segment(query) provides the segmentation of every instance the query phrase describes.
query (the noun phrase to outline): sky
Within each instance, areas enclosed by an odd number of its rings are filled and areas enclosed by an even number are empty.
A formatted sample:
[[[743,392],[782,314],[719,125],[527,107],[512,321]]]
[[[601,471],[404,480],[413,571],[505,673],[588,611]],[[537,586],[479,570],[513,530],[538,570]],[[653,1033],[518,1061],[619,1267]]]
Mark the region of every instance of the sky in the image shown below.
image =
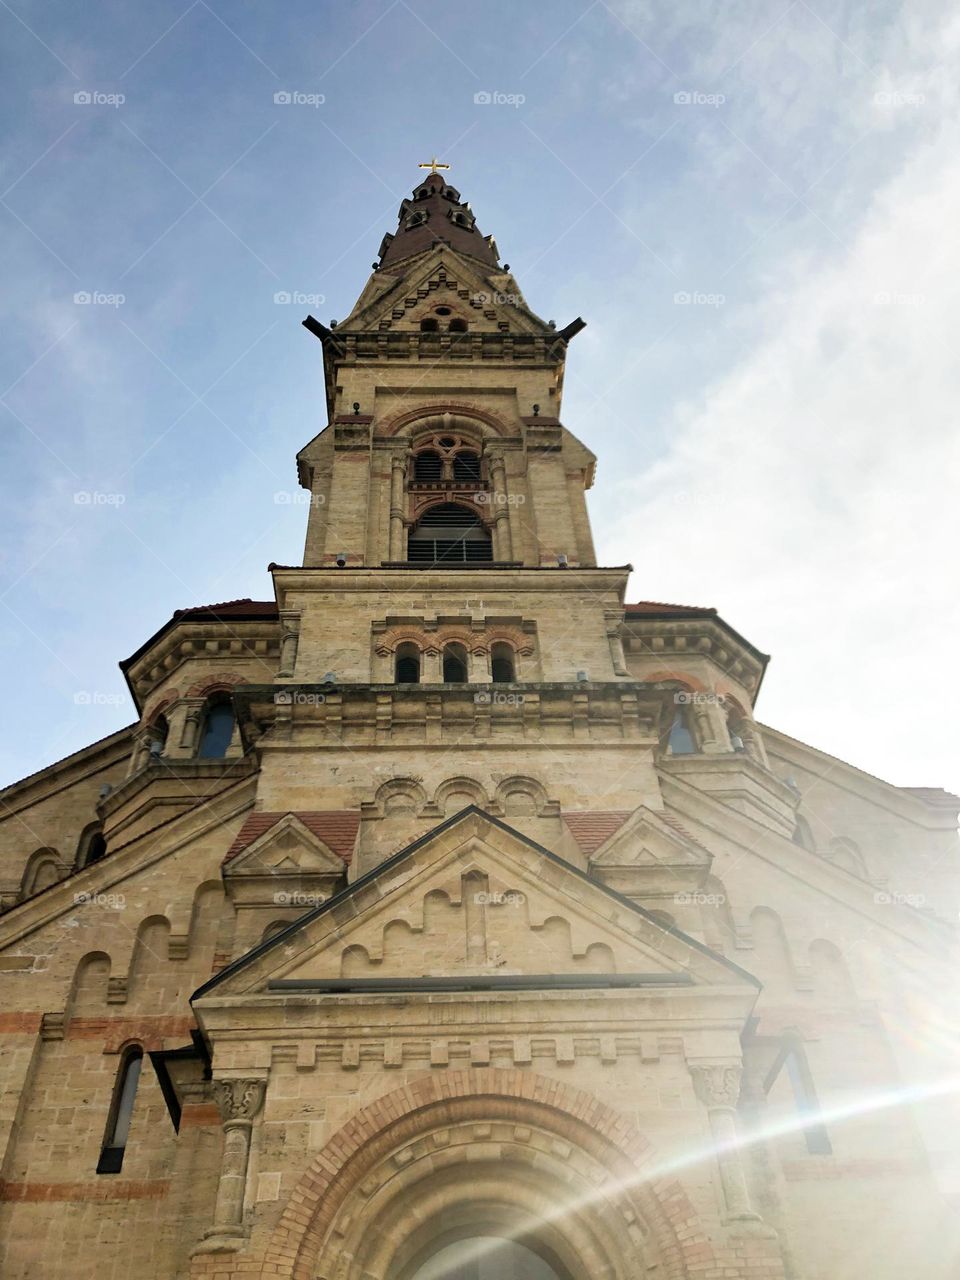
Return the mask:
[[[896,784],[959,787],[956,675],[960,364],[955,355],[960,279],[960,111],[957,69],[960,19],[950,3],[650,0],[491,0],[465,7],[428,0],[257,3],[0,0],[0,30],[8,61],[0,85],[4,140],[0,194],[3,342],[0,346],[0,636],[7,675],[0,783],[13,781],[136,719],[118,664],[179,608],[273,592],[266,565],[300,560],[307,513],[296,486],[295,452],[325,425],[320,346],[299,324],[308,311],[325,323],[348,314],[422,161],[438,155],[538,314],[562,326],[580,314],[589,322],[568,353],[562,420],[600,459],[590,504],[600,564],[634,564],[629,598],[711,606],[771,659],[757,718]]]

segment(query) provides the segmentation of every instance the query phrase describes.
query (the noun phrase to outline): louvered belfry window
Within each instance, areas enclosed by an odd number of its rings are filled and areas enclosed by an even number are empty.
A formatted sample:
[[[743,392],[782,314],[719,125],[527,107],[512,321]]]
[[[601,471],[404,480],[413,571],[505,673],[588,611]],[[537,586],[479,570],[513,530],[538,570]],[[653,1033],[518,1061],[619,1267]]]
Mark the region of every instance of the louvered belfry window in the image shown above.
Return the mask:
[[[483,525],[478,515],[468,507],[454,503],[445,503],[429,508],[408,536],[408,561],[419,563],[463,564],[492,563],[492,545],[490,533]]]

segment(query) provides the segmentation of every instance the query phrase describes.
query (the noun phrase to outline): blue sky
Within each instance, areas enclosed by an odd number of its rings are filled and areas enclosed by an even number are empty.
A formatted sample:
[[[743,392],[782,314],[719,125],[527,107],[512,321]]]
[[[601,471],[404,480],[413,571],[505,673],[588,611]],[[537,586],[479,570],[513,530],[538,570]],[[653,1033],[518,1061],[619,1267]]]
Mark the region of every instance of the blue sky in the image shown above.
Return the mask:
[[[601,459],[591,505],[601,562],[635,564],[630,597],[712,605],[772,658],[759,717],[895,783],[957,786],[955,649],[958,449],[955,341],[960,177],[956,76],[957,20],[946,3],[657,3],[638,0],[450,5],[433,0],[331,4],[35,2],[0,4],[8,65],[3,78],[2,270],[0,631],[10,680],[0,780],[13,780],[134,719],[117,664],[180,607],[272,592],[266,564],[300,559],[306,509],[276,497],[296,491],[294,453],[324,425],[320,347],[299,325],[307,310],[325,322],[347,314],[422,160],[439,155],[538,313],[562,324],[581,313],[590,325],[570,347],[563,420]],[[275,304],[278,292],[320,295],[309,305]],[[277,92],[324,100],[278,105]]]

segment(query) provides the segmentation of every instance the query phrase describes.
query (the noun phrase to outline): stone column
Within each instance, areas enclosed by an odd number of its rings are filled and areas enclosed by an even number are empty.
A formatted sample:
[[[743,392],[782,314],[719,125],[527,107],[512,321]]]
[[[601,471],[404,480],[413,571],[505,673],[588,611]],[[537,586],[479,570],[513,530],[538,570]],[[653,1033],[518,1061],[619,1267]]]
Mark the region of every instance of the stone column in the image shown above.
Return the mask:
[[[691,707],[696,723],[700,749],[704,754],[727,753],[732,750],[725,718],[721,709],[711,694],[693,694]]]
[[[607,634],[614,674],[624,676],[629,674],[626,663],[624,648],[620,628],[620,616],[615,617],[607,617]]]
[[[212,1252],[222,1249],[240,1248],[244,1239],[243,1213],[252,1124],[263,1102],[266,1081],[262,1079],[223,1079],[214,1082],[214,1090],[224,1129],[224,1147],[213,1226],[206,1232],[197,1252]]]
[[[489,457],[491,484],[491,502],[494,521],[495,543],[495,555],[498,560],[509,561],[513,559],[512,538],[508,509],[509,505],[508,498],[504,457],[500,454],[494,454]]]
[[[764,744],[760,735],[755,726],[749,721],[743,718],[738,725],[739,733],[744,744],[745,752],[750,758],[765,768],[769,766]]]
[[[390,505],[390,524],[388,558],[391,562],[398,562],[407,559],[404,547],[404,490],[405,458],[401,455],[394,455],[391,460]]]
[[[127,776],[131,776],[138,772],[148,764],[150,759],[150,749],[151,734],[147,728],[141,728],[134,732],[134,747],[131,753]]]
[[[170,759],[183,759],[192,757],[197,750],[200,722],[203,714],[204,702],[202,698],[183,698],[167,711],[168,729],[167,740],[164,754]]]
[[[279,678],[292,678],[295,671],[299,638],[300,616],[299,612],[293,611],[281,611],[280,618],[282,629],[282,635],[280,661],[280,668],[277,674]]]
[[[739,1095],[741,1071],[740,1064],[715,1064],[689,1065],[697,1097],[707,1109],[713,1142],[719,1167],[727,1220],[759,1221],[759,1216],[752,1209],[743,1165],[740,1157],[736,1119],[736,1106]]]

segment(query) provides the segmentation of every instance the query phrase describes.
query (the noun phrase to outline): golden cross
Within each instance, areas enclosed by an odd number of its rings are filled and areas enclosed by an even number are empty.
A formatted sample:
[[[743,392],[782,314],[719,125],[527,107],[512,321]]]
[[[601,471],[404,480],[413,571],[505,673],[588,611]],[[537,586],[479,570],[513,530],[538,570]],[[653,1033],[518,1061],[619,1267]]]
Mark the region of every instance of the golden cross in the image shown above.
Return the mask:
[[[417,166],[422,169],[430,169],[432,173],[436,173],[439,169],[449,170],[450,166],[449,164],[441,163],[438,162],[435,156],[428,162],[421,163]]]

